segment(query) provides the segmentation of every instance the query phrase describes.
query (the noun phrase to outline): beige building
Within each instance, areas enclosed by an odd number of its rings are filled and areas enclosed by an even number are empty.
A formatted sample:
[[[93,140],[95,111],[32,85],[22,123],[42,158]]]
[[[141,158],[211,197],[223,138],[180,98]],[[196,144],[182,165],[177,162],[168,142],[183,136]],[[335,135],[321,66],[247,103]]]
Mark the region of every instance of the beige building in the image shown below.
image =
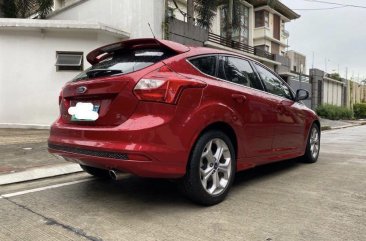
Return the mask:
[[[262,49],[273,54],[285,55],[286,49],[288,45],[289,32],[285,29],[285,24],[291,21],[300,17],[300,16],[289,8],[279,1],[255,0],[249,2],[253,3],[255,14],[255,24],[253,40],[254,42],[254,46]],[[266,4],[271,1],[273,3],[270,5]]]

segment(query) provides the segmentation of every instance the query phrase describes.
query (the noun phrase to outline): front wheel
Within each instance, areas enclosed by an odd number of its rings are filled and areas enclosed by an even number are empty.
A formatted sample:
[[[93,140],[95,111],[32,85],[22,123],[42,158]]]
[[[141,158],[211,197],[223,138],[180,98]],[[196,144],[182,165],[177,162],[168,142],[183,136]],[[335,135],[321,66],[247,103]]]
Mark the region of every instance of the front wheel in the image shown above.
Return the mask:
[[[224,200],[233,182],[236,170],[236,159],[233,145],[229,137],[221,131],[208,131],[201,136],[193,148],[187,169],[187,172],[184,178],[183,183],[184,190],[189,198],[198,203],[205,205],[214,205]]]
[[[319,156],[320,148],[320,130],[318,125],[314,124],[313,124],[311,128],[307,143],[306,149],[305,151],[305,155],[301,158],[303,162],[308,163],[313,163],[317,162]]]

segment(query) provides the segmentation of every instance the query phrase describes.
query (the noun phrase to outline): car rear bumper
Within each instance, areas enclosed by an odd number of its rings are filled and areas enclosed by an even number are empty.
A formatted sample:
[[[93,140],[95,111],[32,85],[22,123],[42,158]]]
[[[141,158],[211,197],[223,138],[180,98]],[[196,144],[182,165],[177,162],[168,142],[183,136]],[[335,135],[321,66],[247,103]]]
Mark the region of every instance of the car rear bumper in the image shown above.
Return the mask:
[[[91,166],[108,170],[115,170],[126,172],[145,177],[174,178],[181,177],[185,174],[188,157],[191,144],[191,138],[176,120],[174,116],[175,108],[173,105],[171,110],[164,109],[165,115],[161,113],[153,113],[150,115],[134,115],[128,120],[119,126],[111,127],[72,125],[64,123],[60,119],[53,124],[50,131],[50,136],[48,140],[48,148],[49,152],[65,158],[64,159],[84,165]]]
[[[149,147],[146,147],[142,149],[136,146],[128,149],[122,150],[116,146],[123,146],[124,142],[114,143],[97,143],[103,146],[102,148],[95,145],[90,142],[88,147],[85,142],[80,145],[70,144],[69,141],[55,141],[55,138],[50,137],[48,144],[48,151],[53,154],[60,156],[66,160],[89,166],[110,170],[116,170],[134,174],[138,176],[147,177],[172,178],[181,177],[185,174],[185,161],[177,155],[175,151],[165,149],[163,150],[156,145],[150,143]]]
[[[149,160],[132,160],[131,158],[125,159],[119,159],[107,157],[102,157],[83,154],[53,148],[55,145],[49,143],[48,151],[53,154],[60,156],[65,160],[88,166],[90,166],[108,170],[117,170],[122,172],[131,173],[135,175],[144,177],[167,178],[178,178],[184,176],[184,169],[175,163],[164,163],[159,161]],[[127,156],[127,154],[122,154]]]

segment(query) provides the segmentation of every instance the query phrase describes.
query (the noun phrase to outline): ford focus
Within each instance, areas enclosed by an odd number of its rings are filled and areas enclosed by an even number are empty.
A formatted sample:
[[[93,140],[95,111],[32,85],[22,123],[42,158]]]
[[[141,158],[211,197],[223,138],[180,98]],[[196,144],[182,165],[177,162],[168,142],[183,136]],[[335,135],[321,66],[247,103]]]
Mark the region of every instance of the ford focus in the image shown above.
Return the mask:
[[[318,159],[320,147],[320,123],[316,114],[301,102],[309,97],[308,91],[300,89],[295,92],[274,72],[259,62],[245,56],[220,50],[200,47],[188,47],[171,41],[154,39],[133,39],[97,48],[86,56],[91,67],[78,75],[64,86],[59,97],[60,115],[51,127],[48,148],[50,152],[69,161],[79,163],[84,170],[94,176],[110,176],[116,180],[120,173],[129,173],[143,177],[179,179],[187,196],[196,202],[206,205],[213,205],[223,201],[232,185],[236,173],[256,166],[288,159],[297,158],[308,163],[314,163]]]

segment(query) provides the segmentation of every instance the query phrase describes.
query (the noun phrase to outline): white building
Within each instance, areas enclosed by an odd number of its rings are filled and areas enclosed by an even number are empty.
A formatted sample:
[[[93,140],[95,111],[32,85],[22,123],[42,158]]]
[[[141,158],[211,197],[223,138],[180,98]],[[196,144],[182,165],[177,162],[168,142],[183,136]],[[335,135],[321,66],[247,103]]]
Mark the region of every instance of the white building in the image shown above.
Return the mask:
[[[89,65],[86,59],[87,53],[96,48],[107,44],[129,38],[153,37],[147,23],[149,23],[157,37],[162,37],[162,24],[164,17],[164,1],[160,0],[72,0],[62,1],[58,0],[55,4],[55,10],[47,20],[19,19],[12,19],[0,18],[0,127],[48,127],[57,117],[59,113],[58,106],[58,96],[63,85],[74,77],[81,69],[86,69]],[[71,66],[55,66],[57,59],[61,60],[71,58],[73,62]]]
[[[290,60],[290,68],[292,72],[300,73],[303,74],[307,74],[306,57],[305,55],[296,51],[292,50],[288,51],[287,51],[286,55]]]

